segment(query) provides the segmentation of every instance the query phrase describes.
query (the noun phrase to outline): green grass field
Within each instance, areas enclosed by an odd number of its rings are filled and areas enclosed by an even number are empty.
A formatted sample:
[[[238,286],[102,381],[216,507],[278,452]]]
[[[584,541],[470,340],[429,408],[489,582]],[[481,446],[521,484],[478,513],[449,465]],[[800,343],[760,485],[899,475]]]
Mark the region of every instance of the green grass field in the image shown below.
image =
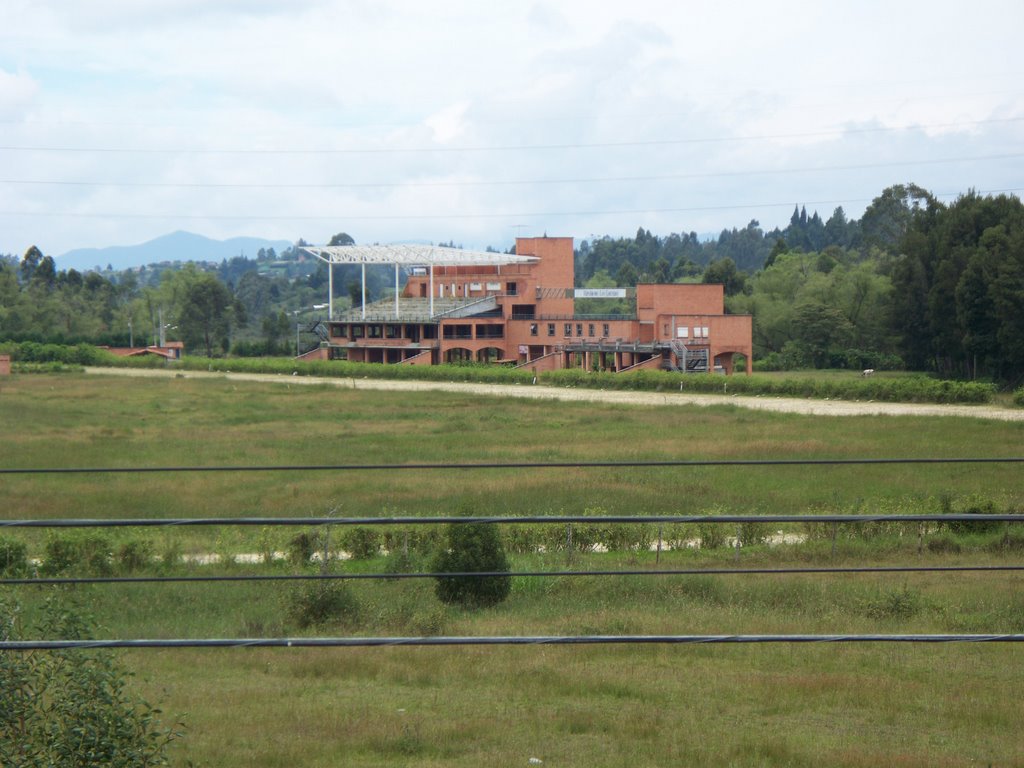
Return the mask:
[[[527,765],[532,756],[549,766],[903,766],[1024,765],[1020,733],[1024,663],[1022,645],[860,645],[820,645],[188,650],[134,651],[120,657],[137,673],[132,685],[171,715],[183,714],[189,733],[171,751],[175,764],[208,766],[438,766]],[[384,393],[210,380],[135,380],[43,375],[13,377],[0,383],[0,466],[13,467],[313,464],[576,460],[1016,456],[1024,445],[1024,425],[957,418],[815,418],[718,408],[650,408],[492,399],[441,393]],[[440,605],[429,581],[358,582],[349,586],[353,610],[324,626],[302,631],[291,616],[299,585],[268,583],[86,586],[65,591],[96,618],[101,637],[179,637],[618,634],[1024,632],[1024,577],[1017,574],[515,578],[509,601],[481,612]],[[770,512],[844,511],[931,512],[991,502],[999,512],[1024,507],[1019,466],[941,466],[655,469],[155,475],[4,476],[3,518],[323,515],[449,514],[464,504],[494,514]],[[879,529],[866,536],[843,528],[834,552],[827,532],[799,528],[815,537],[804,544],[744,548],[740,565],[1019,564],[1021,538],[1001,529],[983,537]],[[248,552],[286,548],[294,530],[185,529],[112,533],[112,546],[143,538],[154,552]],[[731,549],[662,552],[661,567],[721,567],[736,564]],[[655,553],[575,554],[574,567],[651,568]],[[515,554],[515,569],[567,567],[566,552]],[[30,615],[47,589],[4,586],[0,597],[19,597]],[[205,567],[202,573],[290,572],[291,565]],[[52,534],[8,531],[38,556]],[[348,570],[384,571],[386,557],[341,565]]]

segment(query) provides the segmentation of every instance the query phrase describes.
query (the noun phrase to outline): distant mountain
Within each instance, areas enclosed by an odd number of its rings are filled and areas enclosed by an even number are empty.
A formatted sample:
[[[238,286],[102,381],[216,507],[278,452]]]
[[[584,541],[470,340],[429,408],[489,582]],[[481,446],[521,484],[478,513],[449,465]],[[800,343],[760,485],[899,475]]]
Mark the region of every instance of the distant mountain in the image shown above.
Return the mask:
[[[74,269],[81,271],[89,270],[98,266],[104,269],[109,263],[116,270],[120,270],[168,261],[219,261],[242,255],[254,260],[260,248],[273,248],[279,253],[292,245],[290,241],[245,237],[237,237],[221,241],[212,239],[193,233],[178,231],[138,245],[75,249],[55,258],[56,265],[59,270]]]

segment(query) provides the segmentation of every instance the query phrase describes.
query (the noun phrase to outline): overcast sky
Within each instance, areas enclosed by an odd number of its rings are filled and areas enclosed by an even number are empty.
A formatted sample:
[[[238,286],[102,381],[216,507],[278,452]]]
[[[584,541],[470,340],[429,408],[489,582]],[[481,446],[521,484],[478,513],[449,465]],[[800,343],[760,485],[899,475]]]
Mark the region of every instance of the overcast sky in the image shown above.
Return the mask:
[[[796,203],[827,218],[838,204],[853,218],[885,187],[912,180],[947,200],[969,189],[1015,192],[1024,190],[1024,4],[1017,0],[861,0],[857,2],[738,1],[601,3],[590,0],[486,3],[479,0],[3,0],[0,4],[0,252],[21,255],[32,243],[55,257],[73,248],[135,244],[181,228],[219,239],[245,235],[323,243],[342,230],[361,242],[454,241],[469,248],[508,247],[516,235],[630,236],[641,226],[661,236],[674,232],[716,233],[757,219],[765,229],[786,225]]]

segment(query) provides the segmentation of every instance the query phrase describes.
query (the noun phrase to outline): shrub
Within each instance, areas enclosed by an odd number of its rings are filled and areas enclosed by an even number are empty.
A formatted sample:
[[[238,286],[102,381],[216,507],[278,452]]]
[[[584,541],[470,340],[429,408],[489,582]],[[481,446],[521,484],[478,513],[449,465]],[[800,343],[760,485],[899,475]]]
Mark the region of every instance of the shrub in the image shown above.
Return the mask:
[[[302,531],[297,534],[289,541],[288,548],[288,557],[291,562],[296,565],[307,565],[318,547],[316,534],[307,531]]]
[[[23,542],[0,536],[0,577],[19,577],[28,571],[27,547]]]
[[[1016,389],[1013,394],[1013,402],[1015,406],[1020,407],[1024,407],[1024,386],[1023,386]]]
[[[182,559],[182,554],[180,542],[175,537],[168,537],[165,541],[159,556],[160,568],[165,571],[173,571],[180,563]]]
[[[41,570],[46,575],[56,575],[73,573],[77,571],[96,576],[106,576],[111,574],[113,555],[109,540],[100,534],[88,534],[83,536],[53,536],[46,543],[45,554]]]
[[[180,722],[173,728],[163,728],[158,718],[160,711],[133,697],[127,687],[128,673],[116,663],[110,653],[73,650],[0,652],[0,765],[11,766],[97,767],[130,768],[168,764],[166,751],[170,743],[182,735]],[[51,639],[88,639],[88,625],[74,613],[48,601],[43,621],[31,633]],[[0,615],[14,618],[0,623],[0,641],[23,640],[17,608],[0,604]]]
[[[378,555],[380,551],[380,537],[378,532],[368,527],[359,526],[348,528],[341,537],[341,546],[354,559],[360,560],[369,559]]]
[[[428,553],[436,551],[444,542],[443,531],[435,526],[414,526],[404,527],[388,526],[381,535],[381,540],[384,548],[391,552],[398,550],[422,553]]]
[[[724,546],[726,539],[724,527],[720,524],[714,523],[700,523],[698,526],[698,534],[701,549],[715,549]]]
[[[153,561],[154,549],[152,541],[137,539],[133,539],[124,542],[119,546],[115,556],[116,561],[120,570],[125,573],[132,573],[144,569]]]
[[[406,551],[402,549],[397,549],[390,552],[385,559],[385,572],[391,574],[402,574],[419,572],[425,565],[424,558],[413,551]]]
[[[531,554],[537,552],[541,544],[543,538],[538,530],[538,526],[515,524],[510,524],[502,528],[504,547],[509,551],[516,554]]]
[[[953,520],[948,522],[949,530],[956,534],[985,533],[997,530],[1003,524],[998,521],[980,519],[976,521]],[[963,510],[948,510],[958,512],[959,514],[976,515],[983,516],[997,513],[994,503],[990,500],[970,502]],[[944,497],[943,502],[944,512],[946,512],[946,501]]]
[[[448,547],[435,557],[432,566],[433,573],[504,572],[504,575],[480,577],[473,576],[441,577],[436,579],[436,593],[441,602],[469,607],[483,607],[497,605],[506,599],[511,589],[511,576],[507,574],[509,567],[497,528],[493,525],[481,523],[453,523],[448,526]]]
[[[602,534],[603,543],[608,547],[609,551],[632,552],[648,551],[654,539],[654,532],[651,526],[640,524],[613,524]]]
[[[740,546],[747,547],[764,544],[767,540],[770,534],[768,526],[764,523],[752,522],[745,522],[740,525],[738,537]]]
[[[345,581],[329,579],[318,579],[301,587],[292,594],[288,610],[289,617],[301,628],[317,627],[336,622],[354,624],[358,619],[361,608]]]

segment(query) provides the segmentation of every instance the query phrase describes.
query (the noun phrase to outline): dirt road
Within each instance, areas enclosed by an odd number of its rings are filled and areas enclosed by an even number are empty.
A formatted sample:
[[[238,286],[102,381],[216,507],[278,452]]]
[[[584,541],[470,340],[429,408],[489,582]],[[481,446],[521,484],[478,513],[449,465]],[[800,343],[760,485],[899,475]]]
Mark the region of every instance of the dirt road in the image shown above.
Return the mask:
[[[892,415],[897,416],[952,416],[1024,422],[1024,409],[1013,409],[982,405],[951,405],[867,402],[768,397],[617,391],[522,385],[507,385],[422,381],[405,381],[211,372],[160,369],[86,368],[88,374],[142,377],[226,378],[234,380],[295,385],[327,385],[341,388],[388,391],[443,391],[498,396],[584,402],[595,402],[658,406],[694,405],[699,406],[729,405],[756,410],[828,416]]]

